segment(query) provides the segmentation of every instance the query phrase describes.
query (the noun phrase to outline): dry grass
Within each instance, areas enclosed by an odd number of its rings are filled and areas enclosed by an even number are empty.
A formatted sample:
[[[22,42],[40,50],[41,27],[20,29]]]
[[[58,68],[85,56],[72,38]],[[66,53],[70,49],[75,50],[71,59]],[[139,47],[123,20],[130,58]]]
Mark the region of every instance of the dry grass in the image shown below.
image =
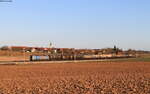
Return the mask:
[[[0,68],[0,94],[4,93],[5,94],[59,94],[150,94],[150,63],[146,63],[122,62],[118,63],[104,62],[94,63],[90,62],[92,63],[73,63],[51,64],[42,64],[20,65],[1,65]]]

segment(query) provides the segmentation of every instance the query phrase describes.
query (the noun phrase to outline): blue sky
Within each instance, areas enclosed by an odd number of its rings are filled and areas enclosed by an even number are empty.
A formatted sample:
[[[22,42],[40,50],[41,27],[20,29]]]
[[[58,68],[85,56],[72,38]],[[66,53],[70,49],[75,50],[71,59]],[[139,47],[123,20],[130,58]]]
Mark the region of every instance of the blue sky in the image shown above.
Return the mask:
[[[98,48],[113,47],[114,44],[121,48],[126,49],[131,48],[133,49],[150,50],[150,5],[150,0],[13,0],[13,3],[8,3],[0,2],[0,33],[1,31],[0,38],[0,45],[16,45],[39,46],[47,46],[50,41],[53,43],[55,47],[83,48]]]

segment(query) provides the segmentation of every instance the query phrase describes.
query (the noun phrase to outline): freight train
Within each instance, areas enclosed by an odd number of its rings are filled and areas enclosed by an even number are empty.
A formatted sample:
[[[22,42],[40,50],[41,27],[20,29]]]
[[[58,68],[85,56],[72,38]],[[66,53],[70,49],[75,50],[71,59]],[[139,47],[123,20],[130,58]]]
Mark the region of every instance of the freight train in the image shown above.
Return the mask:
[[[115,55],[111,54],[105,55],[73,55],[75,54],[71,55],[66,55],[68,54],[64,55],[60,54],[55,55],[57,54],[53,54],[49,55],[31,55],[30,57],[30,61],[57,61],[72,60],[93,60],[104,59],[108,59],[123,58],[133,58],[137,56],[134,55],[130,55],[132,54],[128,55]]]

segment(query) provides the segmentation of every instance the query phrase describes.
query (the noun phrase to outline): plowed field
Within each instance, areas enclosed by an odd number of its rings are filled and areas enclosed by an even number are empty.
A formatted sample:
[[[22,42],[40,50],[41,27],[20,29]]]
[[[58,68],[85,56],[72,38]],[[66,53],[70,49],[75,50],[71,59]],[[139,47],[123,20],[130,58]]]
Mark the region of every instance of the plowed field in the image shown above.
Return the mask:
[[[150,62],[145,63],[143,62],[116,62],[118,63],[112,62],[104,62],[94,63],[90,62],[92,63],[73,63],[51,64],[40,64],[18,65],[0,65],[0,94],[150,94]]]

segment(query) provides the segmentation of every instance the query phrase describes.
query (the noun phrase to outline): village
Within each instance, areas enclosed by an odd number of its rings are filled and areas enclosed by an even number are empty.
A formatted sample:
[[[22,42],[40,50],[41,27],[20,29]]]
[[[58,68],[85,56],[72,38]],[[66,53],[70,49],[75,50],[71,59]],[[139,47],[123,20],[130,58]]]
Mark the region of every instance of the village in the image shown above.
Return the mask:
[[[25,60],[32,61],[43,61],[41,60],[49,61],[66,60],[90,60],[105,59],[122,58],[134,58],[138,56],[140,52],[139,52],[135,50],[131,50],[131,49],[124,51],[115,46],[111,48],[95,49],[84,49],[66,48],[62,48],[48,47],[37,47],[19,46],[4,46],[0,48],[0,56],[9,56],[16,57],[21,56],[28,59]]]

